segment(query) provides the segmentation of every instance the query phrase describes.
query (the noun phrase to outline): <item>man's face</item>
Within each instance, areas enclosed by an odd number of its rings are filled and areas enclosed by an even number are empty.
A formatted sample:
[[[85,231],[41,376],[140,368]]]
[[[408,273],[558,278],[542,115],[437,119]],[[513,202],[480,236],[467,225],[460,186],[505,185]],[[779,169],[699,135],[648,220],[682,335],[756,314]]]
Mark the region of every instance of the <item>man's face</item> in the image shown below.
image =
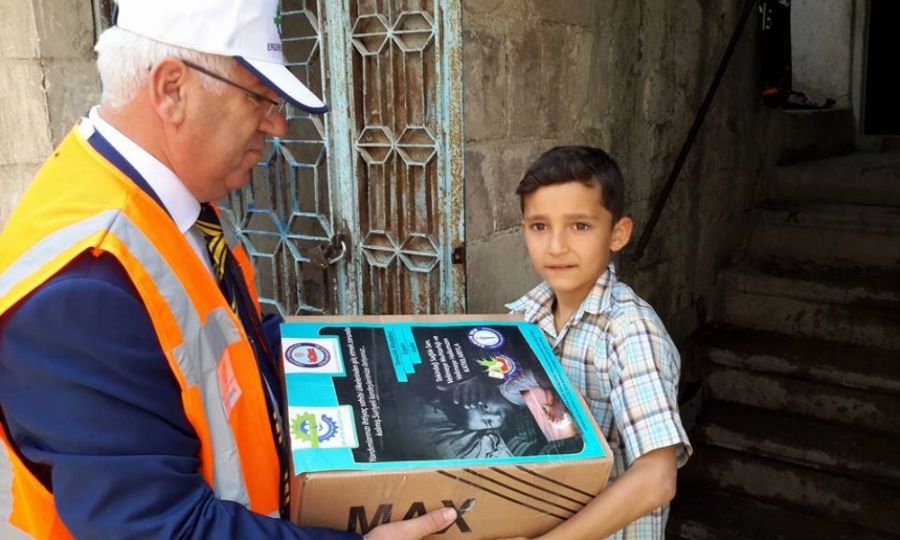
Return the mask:
[[[564,183],[544,186],[525,196],[522,224],[525,242],[533,265],[538,274],[551,286],[558,297],[566,296],[580,300],[587,296],[599,276],[604,273],[609,263],[611,253],[624,247],[630,235],[630,221],[627,235],[623,236],[614,224],[612,214],[604,207],[599,185],[586,185],[578,180]]]
[[[217,200],[229,193],[242,187],[250,180],[252,168],[260,161],[265,147],[265,137],[282,137],[286,131],[286,120],[282,112],[276,111],[267,116],[269,103],[260,100],[237,88],[227,85],[220,94],[202,87],[201,78],[208,75],[190,69],[188,83],[194,87],[191,95],[199,97],[189,104],[185,122],[178,135],[176,153],[178,157],[178,168],[176,172],[186,185],[201,202]],[[279,97],[242,66],[236,65],[230,74],[220,74],[240,85],[277,101]]]

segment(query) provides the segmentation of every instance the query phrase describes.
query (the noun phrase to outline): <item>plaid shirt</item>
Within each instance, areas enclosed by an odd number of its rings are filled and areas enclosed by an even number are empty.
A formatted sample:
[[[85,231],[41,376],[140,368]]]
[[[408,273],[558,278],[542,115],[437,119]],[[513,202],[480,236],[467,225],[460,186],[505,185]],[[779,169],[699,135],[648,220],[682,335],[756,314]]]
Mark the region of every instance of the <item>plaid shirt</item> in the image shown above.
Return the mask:
[[[614,267],[610,265],[561,332],[557,334],[552,310],[555,296],[549,285],[544,282],[507,307],[514,312],[523,314],[527,321],[537,323],[543,331],[573,385],[581,391],[609,444],[614,458],[610,481],[614,481],[638,458],[653,450],[678,444],[677,459],[679,468],[685,463],[692,450],[678,412],[677,393],[680,365],[679,353],[655,311],[629,287],[617,280]],[[610,537],[617,539],[662,539],[669,510],[666,505],[650,512]]]

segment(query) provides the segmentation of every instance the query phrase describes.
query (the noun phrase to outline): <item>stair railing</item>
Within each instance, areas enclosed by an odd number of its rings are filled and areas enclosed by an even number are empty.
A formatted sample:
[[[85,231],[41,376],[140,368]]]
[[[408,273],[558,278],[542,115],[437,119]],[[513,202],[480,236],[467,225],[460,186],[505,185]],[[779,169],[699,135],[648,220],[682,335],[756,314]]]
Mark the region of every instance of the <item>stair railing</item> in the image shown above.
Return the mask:
[[[679,174],[693,145],[713,100],[752,10],[754,6],[759,0],[746,0],[743,11],[720,62],[712,82],[701,105],[696,114],[690,130],[671,171],[664,187],[658,198],[651,215],[630,257],[633,262],[637,262],[643,254],[651,238],[661,214],[667,203]]]

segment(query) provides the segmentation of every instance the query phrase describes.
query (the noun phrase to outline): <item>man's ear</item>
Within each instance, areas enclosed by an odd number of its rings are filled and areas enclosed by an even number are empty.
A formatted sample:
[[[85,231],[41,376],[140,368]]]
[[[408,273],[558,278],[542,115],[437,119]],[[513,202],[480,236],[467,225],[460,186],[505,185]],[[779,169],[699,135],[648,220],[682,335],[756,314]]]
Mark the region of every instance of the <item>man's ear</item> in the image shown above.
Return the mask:
[[[613,252],[618,252],[626,246],[630,240],[633,229],[633,221],[628,217],[621,217],[613,226],[610,242],[610,250]]]
[[[166,124],[180,125],[185,120],[188,89],[187,85],[188,69],[182,62],[172,58],[165,58],[151,68],[148,78],[148,87],[150,100],[153,107],[162,121]]]

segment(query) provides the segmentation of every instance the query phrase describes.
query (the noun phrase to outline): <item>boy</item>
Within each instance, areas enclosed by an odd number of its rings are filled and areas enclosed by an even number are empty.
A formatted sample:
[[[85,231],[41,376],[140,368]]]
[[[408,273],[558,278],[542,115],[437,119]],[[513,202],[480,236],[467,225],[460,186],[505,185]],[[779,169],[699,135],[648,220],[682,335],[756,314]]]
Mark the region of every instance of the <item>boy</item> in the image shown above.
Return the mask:
[[[532,264],[544,282],[507,307],[541,326],[571,382],[582,392],[615,457],[609,487],[575,515],[542,537],[548,539],[606,538],[663,539],[669,504],[675,493],[677,468],[685,463],[692,450],[678,413],[677,392],[680,363],[678,352],[654,310],[617,278],[609,257],[628,243],[633,227],[631,219],[623,215],[624,183],[617,165],[602,149],[586,147],[556,147],[543,154],[526,172],[517,189],[523,215],[523,234]]]

